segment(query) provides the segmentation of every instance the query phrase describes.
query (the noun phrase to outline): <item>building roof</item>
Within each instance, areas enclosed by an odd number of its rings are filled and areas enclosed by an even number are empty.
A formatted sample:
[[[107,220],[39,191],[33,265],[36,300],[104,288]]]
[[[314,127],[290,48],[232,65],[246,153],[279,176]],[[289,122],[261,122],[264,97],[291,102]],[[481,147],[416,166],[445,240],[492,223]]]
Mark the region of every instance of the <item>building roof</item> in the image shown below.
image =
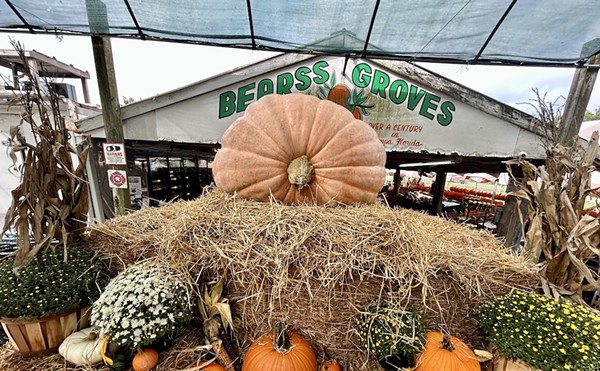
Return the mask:
[[[24,51],[24,54],[27,59],[36,62],[38,73],[40,77],[57,78],[74,78],[89,79],[90,77],[89,72],[75,68],[73,65],[64,63],[59,61],[54,58],[38,52],[34,50],[29,51]],[[10,69],[15,65],[20,72],[23,68],[22,61],[17,51],[13,49],[0,49],[0,66],[2,66]]]

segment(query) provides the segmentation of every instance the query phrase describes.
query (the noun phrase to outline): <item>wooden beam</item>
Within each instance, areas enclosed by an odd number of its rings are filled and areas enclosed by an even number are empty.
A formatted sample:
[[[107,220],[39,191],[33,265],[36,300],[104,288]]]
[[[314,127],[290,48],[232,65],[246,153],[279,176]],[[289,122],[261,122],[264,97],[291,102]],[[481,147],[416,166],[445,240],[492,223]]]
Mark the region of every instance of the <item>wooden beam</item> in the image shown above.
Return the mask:
[[[597,76],[600,63],[600,54],[597,54],[588,60],[588,67],[584,67],[576,70],[572,82],[563,112],[559,134],[559,142],[567,146],[572,145],[579,132],[592,92]]]
[[[430,215],[439,215],[441,214],[443,198],[447,172],[445,171],[436,171],[436,178],[431,187],[431,192],[433,197],[432,200],[432,205],[430,211]]]
[[[118,93],[110,38],[101,36],[92,36],[92,44],[102,109],[102,113],[107,142],[124,144],[124,133],[120,113],[120,109],[118,99]],[[113,202],[115,210],[115,215],[124,215],[131,207],[130,193],[128,188],[123,189],[113,189]],[[127,165],[110,165],[109,169],[127,171]]]
[[[87,81],[85,78],[81,78],[81,81],[84,98],[84,102],[89,104],[90,103],[91,103],[89,91]]]

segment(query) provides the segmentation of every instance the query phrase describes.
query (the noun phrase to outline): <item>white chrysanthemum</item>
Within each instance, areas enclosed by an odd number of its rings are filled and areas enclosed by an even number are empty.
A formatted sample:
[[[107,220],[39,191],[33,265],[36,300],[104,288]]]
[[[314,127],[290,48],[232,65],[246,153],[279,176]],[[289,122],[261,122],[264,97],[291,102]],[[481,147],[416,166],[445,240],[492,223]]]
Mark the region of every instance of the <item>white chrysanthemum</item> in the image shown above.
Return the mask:
[[[154,341],[174,331],[176,327],[187,321],[191,318],[191,308],[189,296],[185,287],[174,272],[163,266],[159,266],[152,263],[144,263],[132,266],[122,272],[110,282],[98,300],[94,303],[91,317],[93,325],[98,328],[101,334],[110,336],[112,341],[119,345],[135,348],[139,348],[150,344]]]

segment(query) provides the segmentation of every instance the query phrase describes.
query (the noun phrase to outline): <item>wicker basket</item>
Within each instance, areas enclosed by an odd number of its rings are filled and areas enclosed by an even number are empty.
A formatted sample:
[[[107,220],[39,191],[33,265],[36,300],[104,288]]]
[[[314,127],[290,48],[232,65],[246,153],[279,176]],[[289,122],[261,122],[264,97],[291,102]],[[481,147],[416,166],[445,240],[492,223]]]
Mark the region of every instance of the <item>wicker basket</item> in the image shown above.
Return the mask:
[[[55,352],[66,337],[78,330],[89,326],[90,322],[89,319],[92,308],[88,306],[77,310],[31,320],[27,320],[16,318],[4,318],[0,319],[3,328],[8,337],[10,342],[17,351],[23,355],[29,355]]]

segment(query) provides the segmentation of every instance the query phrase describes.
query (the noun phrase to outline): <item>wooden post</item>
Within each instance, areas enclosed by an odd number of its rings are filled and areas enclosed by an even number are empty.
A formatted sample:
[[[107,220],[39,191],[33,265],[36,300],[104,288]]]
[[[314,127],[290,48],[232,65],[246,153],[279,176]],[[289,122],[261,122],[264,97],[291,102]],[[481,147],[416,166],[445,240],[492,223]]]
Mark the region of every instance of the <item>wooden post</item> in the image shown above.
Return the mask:
[[[92,36],[92,43],[97,77],[102,108],[102,112],[107,142],[124,144],[124,134],[121,120],[116,79],[114,68],[110,38],[97,36]],[[124,215],[131,206],[130,193],[128,188],[123,189],[113,189],[113,202],[115,211],[115,215]],[[109,169],[127,171],[127,165],[110,165]]]
[[[399,191],[401,179],[401,171],[400,167],[396,166],[396,172],[394,173],[393,180],[393,195],[396,196],[397,196]]]
[[[559,142],[564,145],[568,146],[572,145],[573,141],[578,135],[595,82],[597,76],[600,63],[600,53],[587,60],[590,67],[584,67],[576,70],[572,82],[568,96],[565,105],[561,121],[561,125],[559,133]]]
[[[510,194],[507,198],[503,207],[499,222],[497,226],[496,234],[500,237],[504,237],[504,246],[511,249],[517,253],[520,249],[520,244],[523,237],[523,225],[520,220],[525,220],[528,213],[528,202],[524,200],[519,201],[517,197]],[[518,190],[518,187],[512,177],[511,177],[507,186],[506,192],[509,193]]]
[[[442,204],[445,185],[447,171],[436,171],[436,178],[431,187],[431,192],[433,197],[432,200],[432,206],[430,210],[430,215],[440,215],[442,208]]]
[[[90,96],[88,87],[87,80],[86,78],[81,78],[82,87],[84,98],[84,102],[89,104],[91,102],[90,100]]]

